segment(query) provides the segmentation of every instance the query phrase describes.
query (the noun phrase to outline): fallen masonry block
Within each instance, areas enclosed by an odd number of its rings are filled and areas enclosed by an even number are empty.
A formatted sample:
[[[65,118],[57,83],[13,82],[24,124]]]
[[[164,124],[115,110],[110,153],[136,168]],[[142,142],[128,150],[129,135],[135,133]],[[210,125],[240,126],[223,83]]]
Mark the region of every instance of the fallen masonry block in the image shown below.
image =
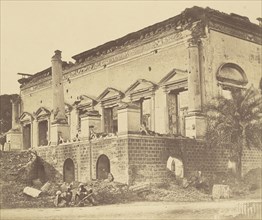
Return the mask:
[[[37,187],[38,188],[42,187],[43,184],[42,183],[40,179],[34,179],[33,181],[32,179],[33,186]]]
[[[31,187],[25,187],[23,191],[23,193],[29,196],[36,198],[43,192],[39,190]]]
[[[41,188],[41,191],[44,192],[48,192],[49,188],[50,188],[51,184],[50,182],[46,182]]]
[[[216,184],[214,186],[213,184],[212,194],[212,198],[214,199],[218,199],[223,198],[228,199],[230,196],[230,189],[228,185]]]
[[[150,183],[141,183],[143,184],[139,184],[132,186],[130,186],[129,189],[130,190],[134,192],[140,193],[141,192],[149,191],[150,189]]]

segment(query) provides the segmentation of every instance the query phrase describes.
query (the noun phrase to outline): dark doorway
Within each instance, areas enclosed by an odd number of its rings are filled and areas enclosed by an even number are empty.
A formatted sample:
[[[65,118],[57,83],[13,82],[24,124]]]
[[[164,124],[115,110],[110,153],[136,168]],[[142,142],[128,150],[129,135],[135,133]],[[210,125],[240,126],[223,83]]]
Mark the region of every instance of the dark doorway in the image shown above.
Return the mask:
[[[75,169],[74,164],[72,160],[72,159],[69,158],[65,160],[63,168],[63,176],[64,182],[69,183],[73,182],[74,180],[75,182]]]
[[[185,135],[185,116],[187,115],[188,103],[188,92],[184,90],[185,91],[179,90],[174,90],[169,93],[167,97],[168,99],[168,114],[169,132],[172,134],[178,134]]]
[[[108,177],[109,172],[110,174],[110,162],[107,156],[106,155],[102,155],[98,158],[97,163],[96,169],[97,179],[107,179]]]
[[[119,106],[114,106],[116,107],[109,108],[105,108],[104,111],[104,124],[105,132],[108,133],[116,133],[118,130],[118,112],[117,107]]]
[[[23,126],[23,149],[26,149],[31,148],[31,124],[27,124]]]
[[[42,121],[41,120],[38,124],[38,130],[39,144],[38,142],[39,146],[46,146],[48,143],[47,136],[48,138],[48,121],[46,120]]]
[[[40,179],[41,182],[44,183],[46,182],[46,174],[44,166],[42,164],[38,164],[37,169],[37,178]]]

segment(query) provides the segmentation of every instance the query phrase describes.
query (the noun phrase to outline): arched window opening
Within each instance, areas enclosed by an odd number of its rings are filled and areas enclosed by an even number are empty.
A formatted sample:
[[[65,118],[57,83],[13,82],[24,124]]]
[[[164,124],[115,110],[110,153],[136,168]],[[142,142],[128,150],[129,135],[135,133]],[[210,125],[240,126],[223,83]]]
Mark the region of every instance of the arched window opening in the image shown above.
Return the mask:
[[[74,180],[75,182],[75,168],[74,163],[72,159],[69,158],[65,160],[63,168],[63,178],[64,182],[69,183],[73,182]]]
[[[97,162],[96,171],[96,175],[97,179],[107,179],[108,177],[109,172],[110,174],[110,162],[107,156],[106,155],[102,155],[98,158]]]
[[[167,167],[170,171],[174,173],[176,177],[183,178],[184,176],[184,169],[183,162],[181,160],[170,156],[167,161]]]

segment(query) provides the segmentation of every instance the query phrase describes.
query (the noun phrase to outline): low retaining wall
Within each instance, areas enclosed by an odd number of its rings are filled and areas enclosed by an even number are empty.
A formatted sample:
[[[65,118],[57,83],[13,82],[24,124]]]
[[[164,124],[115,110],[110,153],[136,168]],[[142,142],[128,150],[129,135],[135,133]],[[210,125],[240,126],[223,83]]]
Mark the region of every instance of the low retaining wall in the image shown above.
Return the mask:
[[[214,149],[206,145],[204,141],[200,141],[183,138],[159,137],[131,134],[133,135],[125,135],[89,141],[71,143],[54,146],[39,147],[35,149],[39,157],[45,161],[45,167],[50,166],[56,169],[47,175],[56,175],[59,179],[63,175],[64,163],[66,159],[70,158],[74,162],[75,180],[86,182],[86,181],[97,178],[97,163],[98,159],[101,155],[105,155],[110,160],[110,171],[113,175],[116,181],[131,184],[135,182],[160,182],[165,181],[167,173],[167,161],[170,156],[178,158],[183,162],[184,168],[184,174],[186,177],[197,171],[202,171],[203,175],[208,177],[215,173],[222,172],[226,172],[228,163],[229,154],[228,150],[219,148]],[[252,168],[261,167],[259,153],[260,152],[252,150],[244,153],[242,161],[243,165],[243,170],[245,173]]]

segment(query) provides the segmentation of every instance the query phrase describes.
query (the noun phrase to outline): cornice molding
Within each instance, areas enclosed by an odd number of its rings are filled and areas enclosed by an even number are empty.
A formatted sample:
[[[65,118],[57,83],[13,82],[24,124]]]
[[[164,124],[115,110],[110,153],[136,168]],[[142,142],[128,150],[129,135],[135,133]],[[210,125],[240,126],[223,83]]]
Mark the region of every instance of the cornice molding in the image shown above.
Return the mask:
[[[117,51],[113,54],[109,54],[106,56],[97,58],[88,62],[75,65],[74,66],[63,71],[63,80],[71,79],[99,70],[101,70],[108,67],[107,66],[122,62],[128,59],[135,57],[140,54],[151,53],[166,46],[169,46],[178,42],[184,39],[186,43],[186,40],[191,37],[191,31],[187,30],[183,31],[177,32],[172,31],[172,32],[159,38],[150,41],[143,44],[139,44],[131,48],[126,48],[125,50]],[[50,75],[46,75],[37,80],[33,80],[22,86],[20,86],[21,90],[26,93],[29,93],[44,87],[51,86],[52,78]]]
[[[234,37],[238,38],[255,43],[261,45],[262,45],[262,28],[260,33],[260,36],[257,32],[253,32],[250,30],[248,30],[238,26],[234,26],[231,24],[226,23],[222,21],[211,19],[208,23],[208,27],[211,31],[212,30],[226,34]]]

